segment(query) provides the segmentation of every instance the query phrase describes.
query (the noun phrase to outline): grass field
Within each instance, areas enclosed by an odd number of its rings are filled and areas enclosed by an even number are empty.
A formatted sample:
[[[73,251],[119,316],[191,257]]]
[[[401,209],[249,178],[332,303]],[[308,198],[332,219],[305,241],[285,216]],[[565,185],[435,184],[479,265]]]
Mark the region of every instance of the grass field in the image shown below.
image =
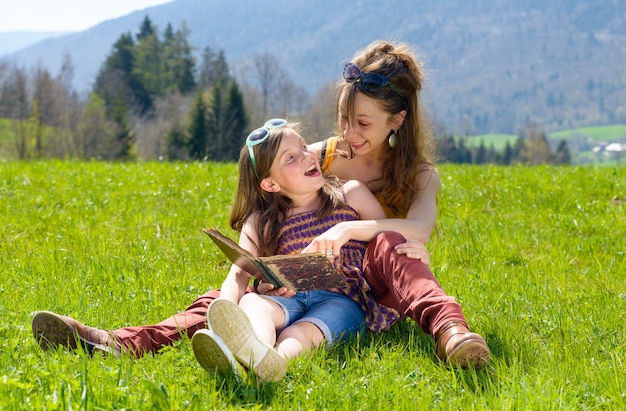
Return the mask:
[[[95,410],[264,409],[432,410],[626,410],[626,167],[482,167],[443,165],[437,234],[431,240],[432,268],[445,289],[459,300],[472,327],[484,336],[492,349],[493,361],[482,371],[449,369],[435,360],[432,341],[409,320],[380,335],[367,334],[357,341],[294,360],[285,379],[274,384],[240,386],[231,378],[207,373],[195,362],[188,337],[157,355],[140,359],[91,357],[59,351],[42,352],[29,331],[33,311],[45,309],[73,316],[92,326],[108,328],[155,323],[183,309],[207,289],[218,287],[229,266],[200,228],[213,225],[232,235],[227,223],[236,180],[235,164],[179,163],[146,163],[54,162],[0,162],[0,410]]]

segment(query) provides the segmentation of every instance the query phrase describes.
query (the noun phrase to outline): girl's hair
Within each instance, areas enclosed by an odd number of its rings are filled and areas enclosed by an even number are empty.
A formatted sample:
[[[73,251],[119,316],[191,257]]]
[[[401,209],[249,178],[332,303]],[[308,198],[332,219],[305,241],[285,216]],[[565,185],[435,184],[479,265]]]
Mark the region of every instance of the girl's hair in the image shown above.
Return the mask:
[[[252,214],[257,213],[256,231],[259,244],[254,244],[260,256],[270,256],[276,254],[279,230],[293,204],[291,199],[279,192],[267,192],[260,187],[260,181],[270,176],[270,169],[274,161],[284,134],[285,129],[290,128],[297,132],[301,129],[299,123],[288,123],[287,125],[270,130],[268,139],[253,147],[256,165],[259,178],[254,173],[247,144],[241,149],[239,160],[239,179],[234,202],[230,218],[230,227],[240,233],[245,222]],[[325,184],[319,191],[320,204],[318,208],[318,219],[325,218],[337,208],[346,208],[342,190],[338,179],[326,178]]]
[[[355,118],[354,107],[355,95],[362,92],[369,97],[375,99],[390,116],[403,110],[407,111],[403,124],[396,132],[397,136],[397,144],[395,148],[387,148],[382,168],[381,189],[374,193],[398,216],[405,216],[413,198],[418,190],[418,174],[423,171],[430,172],[435,163],[435,152],[431,126],[420,95],[424,79],[422,64],[416,57],[407,44],[376,41],[357,53],[351,61],[364,73],[374,72],[386,76],[396,88],[386,86],[375,92],[366,89],[361,82],[350,83],[342,81],[339,85],[336,113],[345,115],[349,124],[354,125]],[[342,137],[342,131],[338,129],[338,135]]]

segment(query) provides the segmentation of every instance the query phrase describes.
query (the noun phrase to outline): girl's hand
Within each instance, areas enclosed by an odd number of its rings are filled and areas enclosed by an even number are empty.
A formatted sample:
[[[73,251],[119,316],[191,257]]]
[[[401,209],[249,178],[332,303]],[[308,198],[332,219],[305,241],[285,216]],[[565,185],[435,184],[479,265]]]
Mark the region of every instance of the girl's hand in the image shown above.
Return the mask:
[[[425,245],[421,241],[417,240],[407,240],[407,242],[399,245],[395,246],[395,249],[398,254],[405,254],[407,257],[421,260],[424,264],[429,265],[430,263],[430,255]]]
[[[259,294],[273,296],[292,297],[296,292],[287,288],[283,287],[277,289],[276,290],[272,284],[263,281],[259,281],[253,289]]]

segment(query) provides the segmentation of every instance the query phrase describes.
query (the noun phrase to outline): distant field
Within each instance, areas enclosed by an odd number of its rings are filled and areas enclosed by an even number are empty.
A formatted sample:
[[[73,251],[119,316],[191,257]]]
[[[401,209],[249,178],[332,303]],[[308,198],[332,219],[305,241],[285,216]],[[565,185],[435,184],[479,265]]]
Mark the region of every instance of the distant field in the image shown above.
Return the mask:
[[[606,141],[608,142],[618,140],[621,138],[626,138],[626,125],[612,125],[606,126],[587,127],[560,131],[548,134],[548,137],[554,139],[563,139],[567,140],[573,137],[586,136],[597,141]],[[504,149],[507,141],[512,145],[518,137],[516,134],[484,134],[486,135],[467,136],[467,146],[479,146],[482,140],[487,148],[493,145],[496,150]]]
[[[74,355],[61,351],[43,352],[35,342],[30,329],[33,311],[46,309],[77,317],[90,325],[109,328],[155,323],[185,308],[201,293],[220,285],[229,267],[224,256],[200,230],[213,225],[233,235],[227,224],[237,179],[235,164],[146,162],[120,163],[66,161],[32,162],[0,162],[0,326],[0,410],[334,410],[626,410],[626,167],[552,167],[442,165],[437,229],[429,246],[433,271],[444,288],[460,302],[472,327],[486,338],[494,357],[485,370],[451,370],[435,360],[433,340],[408,319],[384,334],[370,335],[330,350],[321,350],[290,362],[287,377],[279,383],[241,386],[232,378],[207,373],[196,362],[187,336],[160,354],[136,360],[127,355],[119,359]]]
[[[567,139],[575,136],[584,135],[596,141],[606,141],[608,142],[617,140],[622,138],[626,138],[626,125],[613,125],[609,126],[587,127],[550,133],[551,138]]]
[[[547,136],[552,140],[563,140],[578,139],[581,137],[585,137],[593,141],[599,142],[626,141],[626,125],[611,125],[607,126],[587,127],[567,130],[551,133]],[[495,150],[501,151],[505,148],[507,141],[512,146],[519,136],[512,134],[484,134],[486,135],[469,136],[465,138],[465,144],[469,147],[477,147],[482,143],[487,148],[493,146]],[[615,164],[616,161],[606,156],[600,157],[590,149],[589,150],[574,152],[572,158],[572,163],[577,164]]]
[[[478,147],[482,142],[486,148],[490,148],[492,145],[498,151],[502,151],[505,147],[508,140],[510,145],[513,145],[518,136],[511,134],[484,134],[486,135],[472,136],[468,136],[466,139],[466,145],[470,147]]]

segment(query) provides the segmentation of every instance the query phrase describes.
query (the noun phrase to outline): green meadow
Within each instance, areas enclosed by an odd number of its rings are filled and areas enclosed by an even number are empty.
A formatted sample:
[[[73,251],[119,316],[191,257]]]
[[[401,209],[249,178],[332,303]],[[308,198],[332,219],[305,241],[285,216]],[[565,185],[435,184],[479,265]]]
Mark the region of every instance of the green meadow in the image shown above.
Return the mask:
[[[573,129],[569,129],[551,133],[547,136],[554,140],[568,140],[579,137],[585,137],[598,142],[604,141],[608,142],[617,141],[626,137],[626,125],[622,124],[615,125],[584,127]],[[482,143],[487,147],[493,146],[496,150],[501,150],[505,148],[507,142],[512,146],[519,136],[512,134],[500,134],[495,133],[465,137],[469,146],[477,146]]]
[[[432,270],[448,293],[457,297],[473,329],[485,337],[494,355],[486,370],[453,370],[436,361],[433,341],[408,320],[379,335],[367,333],[351,342],[290,361],[287,377],[278,383],[238,384],[233,377],[207,373],[196,363],[187,337],[155,356],[114,358],[40,349],[31,334],[31,317],[36,310],[49,310],[75,317],[89,325],[111,329],[131,325],[152,324],[182,310],[207,289],[218,288],[230,265],[200,229],[214,226],[233,236],[227,221],[236,183],[235,164],[191,163],[124,163],[49,161],[43,162],[0,162],[0,410],[203,410],[207,409],[296,410],[626,410],[626,167],[510,167],[442,165],[437,230],[429,244]]]

